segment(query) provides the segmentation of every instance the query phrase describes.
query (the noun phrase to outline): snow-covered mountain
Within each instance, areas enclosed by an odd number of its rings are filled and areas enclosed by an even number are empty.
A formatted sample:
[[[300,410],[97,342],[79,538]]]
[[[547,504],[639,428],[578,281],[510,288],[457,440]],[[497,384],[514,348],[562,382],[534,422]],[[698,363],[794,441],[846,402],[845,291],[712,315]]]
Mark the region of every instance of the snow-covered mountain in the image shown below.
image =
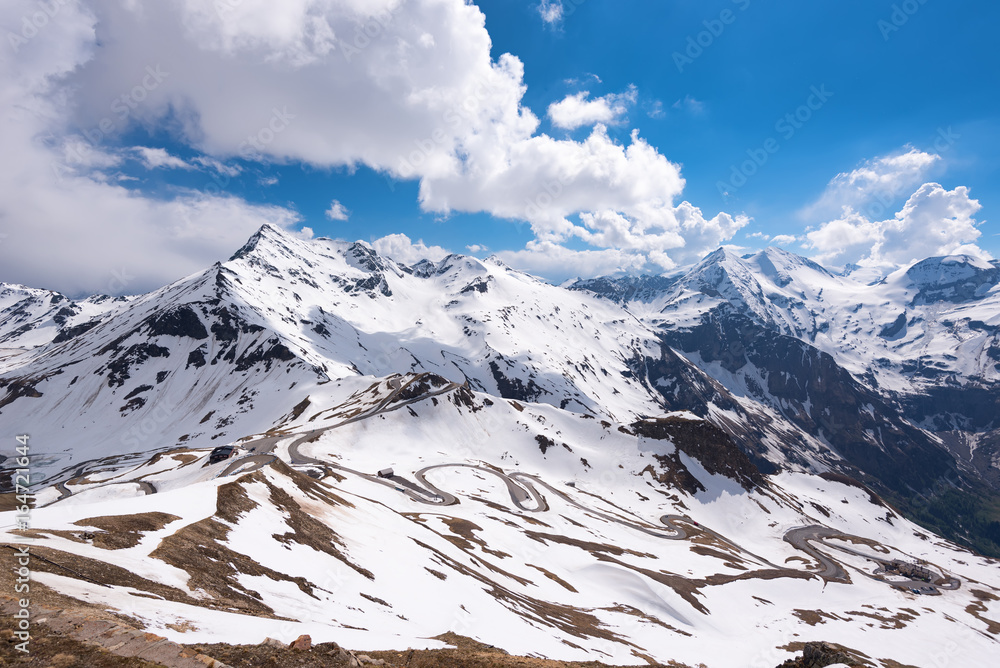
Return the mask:
[[[621,422],[675,410],[719,411],[735,415],[739,424],[757,434],[760,452],[782,457],[778,444],[789,442],[810,460],[822,458],[821,444],[804,439],[786,424],[756,424],[723,388],[659,343],[655,330],[617,305],[583,292],[565,290],[490,260],[456,256],[406,267],[377,255],[368,245],[327,240],[302,241],[266,225],[228,261],[147,295],[123,301],[87,323],[87,329],[50,327],[34,293],[9,308],[41,313],[7,342],[24,347],[0,362],[0,425],[16,418],[38,424],[40,441],[52,444],[42,475],[69,474],[77,463],[96,457],[134,452],[137,440],[162,447],[232,438],[269,429],[275,417],[290,411],[320,385],[351,376],[378,377],[405,372],[432,372],[481,392],[521,401],[540,402]],[[264,403],[285,409],[275,415],[257,409]],[[68,428],[73,428],[74,441],[59,447]]]
[[[945,384],[911,368],[915,360],[946,364],[954,387],[994,392],[997,267],[961,257],[928,260],[874,285],[859,285],[794,255],[772,250],[744,259],[720,249],[682,276],[588,281],[566,290],[513,270],[497,260],[453,256],[408,267],[378,255],[368,244],[300,239],[266,225],[227,261],[143,296],[74,302],[52,292],[0,286],[0,426],[5,434],[28,433],[37,506],[29,519],[41,585],[130,614],[160,634],[182,642],[249,642],[307,634],[361,649],[441,646],[435,637],[450,630],[517,653],[622,664],[647,662],[773,667],[792,655],[797,640],[828,639],[865,654],[874,665],[917,665],[942,648],[941,637],[962,640],[947,656],[962,665],[987,665],[998,649],[1000,585],[996,562],[946,541],[902,516],[945,509],[944,500],[992,492],[990,476],[955,448],[963,437],[981,454],[994,427],[927,397]],[[13,512],[5,514],[5,541],[20,540]],[[957,539],[988,536],[966,523],[950,533]],[[954,469],[956,490],[939,490],[938,479]],[[230,459],[209,460],[214,447],[234,446]],[[960,354],[943,352],[960,337],[969,346]],[[937,413],[916,419],[921,400]],[[2,454],[15,457],[13,436]]]
[[[664,341],[743,400],[765,404],[870,475],[868,480],[906,509],[928,511],[919,516],[954,537],[976,540],[978,547],[995,552],[1000,546],[1000,524],[991,506],[1000,487],[1000,297],[1000,271],[997,264],[965,256],[928,258],[869,284],[833,273],[808,260],[782,250],[772,248],[744,258],[722,249],[655,289],[629,293],[628,284],[648,286],[648,279],[619,279],[611,291],[606,281],[582,281],[573,287],[612,299],[658,330]],[[985,503],[961,523],[939,504],[953,504],[960,488]]]

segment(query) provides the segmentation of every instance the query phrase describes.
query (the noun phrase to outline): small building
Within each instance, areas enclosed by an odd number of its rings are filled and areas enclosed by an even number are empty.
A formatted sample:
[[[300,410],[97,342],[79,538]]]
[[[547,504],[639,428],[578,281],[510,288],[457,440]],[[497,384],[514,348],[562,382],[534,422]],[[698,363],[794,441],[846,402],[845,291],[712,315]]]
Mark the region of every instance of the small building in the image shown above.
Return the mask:
[[[394,476],[394,472],[392,468],[385,468],[377,472],[377,476],[380,478],[391,478]]]
[[[231,457],[235,449],[233,445],[225,445],[214,448],[209,457],[209,464],[214,464],[225,460]]]
[[[887,572],[893,573],[897,573],[912,580],[917,580],[930,583],[934,580],[935,576],[930,570],[918,564],[903,561],[895,559],[885,567]]]

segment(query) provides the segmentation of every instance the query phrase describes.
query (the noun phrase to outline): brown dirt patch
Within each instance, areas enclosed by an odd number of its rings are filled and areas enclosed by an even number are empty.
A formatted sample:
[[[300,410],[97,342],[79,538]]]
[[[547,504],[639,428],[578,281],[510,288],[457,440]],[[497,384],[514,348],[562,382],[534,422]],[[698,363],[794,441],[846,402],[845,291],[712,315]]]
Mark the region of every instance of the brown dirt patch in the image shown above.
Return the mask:
[[[580,540],[561,535],[544,533],[532,531],[525,531],[526,536],[543,544],[547,542],[556,543],[574,546],[587,551],[596,556],[603,553],[618,556],[626,554],[634,556],[654,559],[655,555],[639,552],[625,548],[619,546]]]
[[[446,524],[454,535],[443,537],[465,551],[473,551],[473,544],[478,545],[483,552],[499,558],[511,558],[510,554],[490,548],[488,544],[474,532],[483,531],[479,525],[464,519],[446,516],[440,516],[441,520]]]
[[[569,635],[580,638],[595,637],[635,647],[633,644],[604,626],[597,617],[587,610],[540,600],[511,590],[446,555],[438,550],[416,539],[410,538],[418,545],[428,551],[434,553],[439,562],[457,572],[481,583],[485,591],[510,610],[532,623],[544,625],[558,629]]]
[[[913,621],[917,616],[901,611],[894,615],[887,614],[881,615],[876,612],[856,611],[849,611],[844,614],[870,618],[878,622],[881,629],[901,629],[906,627],[908,622]]]
[[[574,593],[578,593],[578,590],[557,575],[542,567],[531,564],[525,564],[529,567],[539,571],[545,575],[549,579],[557,583],[569,591]]]
[[[407,666],[411,668],[505,668],[509,667],[534,668],[604,668],[605,664],[598,662],[567,662],[528,657],[511,656],[501,649],[486,645],[465,637],[450,632],[434,638],[454,645],[454,648],[437,650],[411,651],[367,652],[374,658],[380,658],[394,666]],[[681,668],[680,664],[669,664]]]
[[[692,634],[674,627],[658,618],[649,615],[634,607],[620,604],[616,606],[604,609],[612,612],[616,612],[631,615],[650,623],[661,627],[687,637],[692,637]]]
[[[820,610],[813,610],[793,609],[792,614],[797,617],[810,626],[815,626],[825,624],[827,619],[844,621],[840,617]],[[800,651],[803,647],[796,649],[789,649],[789,651]]]
[[[988,609],[985,602],[1000,600],[1000,598],[993,594],[982,590],[972,590],[971,592],[978,600],[966,607],[966,612],[975,617],[987,625],[987,632],[992,635],[996,635],[1000,634],[1000,623],[984,616]]]
[[[272,535],[274,539],[287,545],[293,542],[308,546],[333,557],[372,581],[375,577],[370,571],[353,563],[336,545],[344,546],[344,541],[326,525],[304,511],[300,504],[286,492],[261,476],[263,481],[269,489],[271,504],[288,514],[286,522],[292,531],[282,535]],[[307,476],[298,473],[298,477],[315,484],[308,486],[308,489],[317,491],[323,501],[336,505],[335,495],[329,494],[318,484]],[[300,489],[306,490],[300,484]],[[304,482],[296,480],[298,484]]]
[[[743,564],[743,560],[729,553],[725,553],[703,546],[695,544],[690,544],[691,551],[699,555],[712,557],[722,561],[727,566],[739,570],[749,570]]]
[[[0,494],[0,512],[11,511],[22,505],[16,498],[16,493],[14,492]]]
[[[133,547],[141,541],[144,533],[161,530],[171,522],[181,519],[177,516],[161,512],[149,512],[131,515],[107,516],[88,518],[77,521],[74,525],[84,527],[90,527],[100,530],[94,534],[93,542],[95,546],[108,550],[115,550]]]
[[[274,580],[291,582],[308,595],[313,596],[314,585],[303,578],[289,576],[263,566],[251,558],[224,545],[231,527],[244,514],[258,505],[246,495],[245,484],[256,481],[267,482],[259,471],[218,488],[216,515],[184,527],[171,536],[164,538],[150,556],[186,571],[190,576],[188,587],[205,591],[212,599],[200,603],[206,607],[235,609],[248,614],[273,617],[273,611],[261,601],[260,594],[240,584],[236,578],[240,573],[268,577]]]
[[[31,566],[33,571],[54,573],[58,575],[110,586],[127,586],[167,600],[193,605],[199,605],[203,603],[188,596],[186,592],[141,577],[119,566],[41,545],[36,542],[30,546]],[[0,553],[0,558],[9,551],[4,548]],[[32,593],[34,593],[36,583],[32,582]],[[9,569],[0,569],[6,576]],[[12,583],[8,591],[14,591]]]
[[[289,493],[271,483],[261,469],[219,487],[215,515],[185,527],[163,540],[150,555],[189,573],[189,587],[205,591],[213,600],[201,603],[209,607],[232,608],[250,614],[273,617],[273,611],[263,602],[259,593],[240,584],[236,578],[241,574],[267,577],[273,580],[292,582],[304,593],[314,597],[315,584],[302,577],[284,574],[264,566],[248,555],[235,551],[224,544],[233,525],[258,504],[247,496],[246,487],[251,484],[262,484],[268,489],[270,502],[285,514],[289,532],[270,537],[284,544],[298,543],[330,555],[369,579],[374,577],[370,572],[350,561],[338,548],[343,542],[329,527],[307,513]],[[330,491],[327,486],[291,469],[282,462],[277,461],[271,466],[277,473],[282,474],[311,500],[326,505],[351,505]]]
[[[435,638],[454,646],[446,649],[433,650],[379,651],[354,651],[356,655],[366,654],[370,657],[384,660],[387,667],[433,668],[606,668],[605,664],[597,662],[566,662],[528,657],[512,656],[500,649],[449,632]],[[288,666],[299,666],[303,668],[338,668],[349,665],[347,659],[341,658],[338,646],[334,643],[316,644],[306,652],[260,645],[191,645],[191,649],[211,656],[235,668],[284,668]],[[671,661],[667,665],[676,668],[689,668]]]

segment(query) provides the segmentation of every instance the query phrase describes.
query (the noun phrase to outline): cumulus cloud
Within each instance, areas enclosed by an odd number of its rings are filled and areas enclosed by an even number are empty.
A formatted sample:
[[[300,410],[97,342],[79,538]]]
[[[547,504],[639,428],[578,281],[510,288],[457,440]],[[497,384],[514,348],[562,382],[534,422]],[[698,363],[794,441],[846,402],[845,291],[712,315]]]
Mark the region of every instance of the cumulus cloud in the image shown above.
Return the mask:
[[[599,125],[587,138],[579,142],[553,139],[541,134],[508,147],[505,160],[483,165],[470,160],[462,179],[424,179],[419,195],[425,209],[441,212],[486,210],[499,217],[530,222],[537,241],[550,242],[535,248],[554,251],[553,244],[579,239],[596,248],[612,248],[657,255],[665,268],[697,258],[729,239],[748,222],[748,218],[721,213],[707,220],[701,210],[687,202],[675,203],[685,185],[679,169],[634,132],[627,147],[610,140],[604,127]]]
[[[414,243],[406,234],[397,233],[378,238],[372,242],[372,246],[379,254],[406,265],[412,265],[424,259],[437,262],[451,253],[440,246],[427,246],[421,239]]]
[[[985,258],[991,257],[975,244],[982,234],[974,217],[981,207],[978,201],[970,198],[968,189],[961,186],[949,191],[936,183],[925,183],[917,189],[899,212],[889,219],[873,221],[864,215],[847,208],[842,216],[806,233],[805,247],[816,252],[816,260],[832,266],[842,266],[848,263],[890,269],[927,257],[954,254],[967,254]]]
[[[344,221],[348,220],[350,213],[342,203],[335,199],[331,203],[330,207],[326,210],[325,215],[329,220],[336,221]]]
[[[50,23],[0,64],[0,101],[6,118],[0,134],[5,153],[0,182],[19,186],[0,191],[0,211],[10,236],[0,248],[3,278],[76,291],[105,288],[109,268],[128,260],[136,277],[129,290],[153,287],[230,253],[264,221],[287,227],[302,222],[291,209],[251,205],[238,198],[189,191],[166,202],[123,188],[112,170],[120,166],[123,139],[136,127],[170,132],[171,140],[200,155],[187,162],[224,174],[234,158],[265,164],[299,163],[326,168],[365,165],[394,178],[419,181],[420,205],[428,212],[481,212],[529,222],[538,242],[526,252],[567,258],[560,243],[584,241],[601,259],[619,255],[624,268],[652,262],[661,267],[710,250],[729,239],[747,220],[722,213],[709,218],[680,198],[684,184],[679,168],[634,132],[624,145],[610,138],[603,124],[620,121],[636,97],[635,89],[602,98],[568,98],[554,105],[559,127],[595,126],[585,139],[557,139],[538,133],[539,119],[521,102],[525,92],[523,64],[510,53],[491,58],[492,43],[480,8],[463,0],[292,0],[280,3],[200,0],[105,2],[85,0],[64,4]],[[37,9],[32,0],[13,0],[0,7],[0,24],[14,26]],[[49,238],[67,238],[57,264],[52,249],[38,247],[40,219]],[[166,153],[142,153],[153,165],[177,167]]]
[[[593,126],[597,124],[614,124],[622,121],[630,106],[635,103],[637,96],[637,89],[631,85],[628,90],[620,94],[610,94],[599,98],[589,99],[590,91],[583,91],[567,96],[562,100],[551,104],[548,108],[548,115],[554,126],[564,129],[571,130],[586,126]]]
[[[63,3],[52,19],[0,60],[0,105],[5,119],[0,125],[0,143],[4,148],[4,160],[0,162],[0,216],[6,237],[0,247],[1,280],[60,290],[69,294],[141,292],[157,287],[226,258],[265,222],[288,228],[298,222],[297,214],[281,207],[252,205],[238,198],[187,191],[168,201],[144,197],[120,185],[121,178],[106,171],[122,164],[122,149],[96,139],[99,125],[85,126],[91,135],[68,131],[75,101],[63,84],[94,58],[98,18],[84,3]],[[37,4],[28,0],[14,0],[0,4],[0,25],[21,26],[20,18],[37,12]],[[155,152],[145,154],[154,162],[164,156]]]
[[[923,183],[930,170],[941,161],[940,156],[911,148],[866,161],[854,170],[836,175],[828,184],[820,198],[802,212],[803,217],[812,218],[819,216],[839,214],[847,207],[873,217],[888,213],[886,207],[913,190],[917,186]]]
[[[546,241],[534,241],[528,243],[525,249],[514,251],[501,251],[496,254],[502,261],[514,268],[533,274],[543,276],[556,283],[561,283],[571,279],[623,273],[642,274],[658,274],[670,268],[650,261],[645,253],[615,249],[587,250],[573,250],[561,245]]]

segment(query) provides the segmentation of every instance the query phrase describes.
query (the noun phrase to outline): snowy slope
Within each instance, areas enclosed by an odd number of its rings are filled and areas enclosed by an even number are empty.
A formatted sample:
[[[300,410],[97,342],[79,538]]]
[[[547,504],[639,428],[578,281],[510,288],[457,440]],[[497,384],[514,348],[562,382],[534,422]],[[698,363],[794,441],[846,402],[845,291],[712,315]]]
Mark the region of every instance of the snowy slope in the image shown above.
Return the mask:
[[[574,291],[547,284],[496,261],[456,256],[404,267],[361,243],[299,239],[265,225],[231,259],[146,295],[117,300],[94,298],[69,305],[55,293],[5,285],[0,360],[0,425],[5,433],[30,433],[37,506],[30,517],[40,555],[92,577],[114,572],[109,588],[40,565],[39,582],[122,611],[175,640],[249,642],[307,634],[361,649],[441,646],[431,638],[450,630],[518,653],[623,664],[675,660],[688,665],[772,667],[791,655],[789,641],[827,639],[880,658],[916,665],[941,648],[941,636],[963,639],[948,657],[975,667],[997,651],[1000,584],[995,565],[912,524],[844,472],[879,489],[928,489],[953,463],[932,417],[915,421],[900,413],[896,396],[927,396],[922,374],[907,369],[915,346],[954,369],[957,388],[974,374],[988,384],[987,352],[970,361],[994,326],[995,266],[959,258],[933,259],[867,287],[779,250],[741,259],[721,249],[681,276],[641,280],[606,279]],[[938,582],[932,594],[913,594],[910,581],[878,571],[878,560],[928,561]],[[889,332],[883,325],[898,305],[925,319]],[[209,465],[210,450],[225,443],[236,447],[232,459]],[[971,330],[960,359],[941,351]],[[873,371],[869,352],[877,346],[889,361]],[[0,523],[13,541],[14,515],[6,512]],[[991,443],[977,439],[975,453],[991,453]]]
[[[59,336],[0,360],[0,426],[15,432],[30,423],[46,450],[35,474],[63,481],[84,461],[186,445],[204,446],[267,430],[323,385],[340,378],[375,378],[402,372],[431,372],[495,396],[537,402],[621,422],[678,409],[717,415],[734,430],[753,434],[744,447],[760,456],[791,460],[823,468],[838,457],[823,452],[823,443],[799,432],[775,413],[755,404],[745,407],[683,359],[661,345],[654,329],[612,302],[582,292],[564,290],[491,260],[457,256],[407,267],[377,255],[368,245],[323,239],[304,241],[266,225],[229,260],[147,295],[131,298],[92,318],[88,329],[68,340]],[[52,335],[52,330],[39,326],[34,336]]]
[[[268,635],[290,641],[303,632],[359,649],[438,647],[433,637],[450,630],[520,654],[621,664],[678,661],[685,665],[774,667],[792,654],[784,647],[793,640],[823,638],[879,658],[918,666],[936,652],[967,666],[986,666],[995,654],[1000,583],[996,563],[971,555],[920,530],[854,486],[789,472],[756,485],[716,472],[684,452],[698,445],[679,437],[663,439],[640,435],[644,423],[616,424],[542,404],[528,404],[448,386],[425,375],[388,377],[336,406],[317,396],[274,440],[245,439],[242,448],[273,452],[279,459],[260,469],[219,476],[231,463],[206,465],[206,451],[178,451],[91,481],[76,481],[75,494],[33,512],[32,525],[51,559],[89,575],[103,562],[131,572],[105,587],[56,572],[39,572],[37,581],[143,620],[150,630],[181,642],[258,642]],[[960,587],[924,597],[877,579],[875,564],[838,546],[876,557],[925,560],[936,573],[960,580]],[[821,524],[849,538],[811,544],[846,571],[846,577],[822,577],[815,557],[783,539],[796,527]],[[405,492],[423,478],[458,503],[444,506],[440,497]],[[534,492],[516,503],[500,474]],[[683,432],[702,421],[678,415],[671,424]],[[391,465],[396,477],[380,481],[372,473]],[[150,483],[159,493],[142,493],[134,480]],[[98,535],[92,542],[78,538],[87,527]],[[138,523],[128,530],[123,511]]]
[[[62,295],[52,291],[35,289],[13,284],[0,284],[0,349],[30,348],[51,343],[54,339],[67,340],[84,332],[104,314],[128,301],[128,297],[112,298],[106,295],[95,296],[79,301],[73,301]]]
[[[660,291],[646,291],[626,297],[627,289],[621,285],[616,293],[609,292],[600,280],[579,282],[575,287],[616,298],[646,322],[676,330],[696,325],[708,313],[725,306],[751,318],[770,329],[811,343],[858,377],[870,373],[879,387],[890,391],[917,392],[941,377],[995,381],[1000,377],[1000,329],[1000,270],[993,264],[968,256],[929,258],[868,285],[849,276],[836,275],[809,260],[780,249],[769,248],[745,259],[721,248]]]
[[[1000,270],[997,263],[966,256],[928,258],[867,284],[858,279],[863,272],[836,274],[789,252],[773,248],[742,258],[722,248],[667,282],[660,291],[630,290],[625,279],[584,281],[572,287],[616,301],[657,330],[665,342],[726,388],[751,410],[754,404],[764,407],[858,468],[869,482],[910,512],[957,538],[994,552],[1000,549],[1000,519],[994,510],[1000,499],[1000,423],[996,422],[1000,403]],[[969,515],[956,517],[956,499],[944,499],[944,490],[965,494]],[[785,459],[797,462],[804,449],[785,451]],[[649,286],[651,278],[633,280],[634,285]]]

